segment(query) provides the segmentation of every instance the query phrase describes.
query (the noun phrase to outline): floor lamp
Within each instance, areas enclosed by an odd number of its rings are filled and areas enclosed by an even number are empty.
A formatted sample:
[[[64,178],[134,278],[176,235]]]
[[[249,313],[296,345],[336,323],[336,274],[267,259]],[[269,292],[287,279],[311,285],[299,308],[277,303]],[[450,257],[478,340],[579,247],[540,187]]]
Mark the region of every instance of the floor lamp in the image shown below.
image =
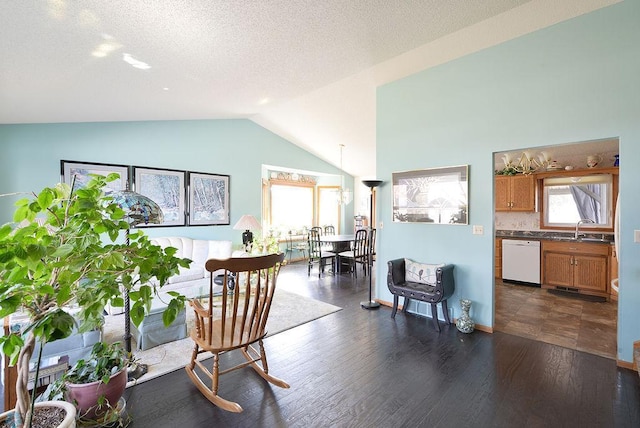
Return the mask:
[[[369,300],[360,303],[361,307],[365,309],[378,309],[381,305],[372,299],[372,277],[373,255],[373,244],[372,239],[373,233],[373,214],[374,210],[373,203],[373,194],[374,188],[379,186],[384,182],[380,180],[363,180],[362,183],[366,186],[370,188],[370,209],[368,239],[369,245],[367,261],[369,272]]]
[[[161,224],[164,220],[162,211],[159,205],[149,198],[135,192],[128,190],[111,193],[113,200],[125,213],[130,228],[140,224]],[[125,348],[130,358],[132,355],[131,336],[130,302],[129,291],[126,287],[125,292],[124,312],[125,318],[125,332],[124,336]],[[134,363],[129,366],[128,375],[129,380],[137,379],[146,373],[148,369],[146,365],[138,363]],[[130,246],[129,229],[125,230],[126,241],[126,245]]]

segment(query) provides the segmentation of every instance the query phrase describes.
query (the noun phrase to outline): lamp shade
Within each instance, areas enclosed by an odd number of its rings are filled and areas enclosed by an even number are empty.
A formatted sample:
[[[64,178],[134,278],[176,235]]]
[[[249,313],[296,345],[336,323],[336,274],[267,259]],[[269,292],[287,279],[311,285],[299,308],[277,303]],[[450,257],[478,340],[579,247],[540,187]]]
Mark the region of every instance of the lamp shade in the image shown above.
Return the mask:
[[[254,216],[250,215],[243,215],[234,226],[233,229],[238,230],[257,230],[261,229],[261,226]]]
[[[238,230],[242,230],[246,231],[242,235],[243,242],[246,251],[250,251],[253,239],[253,234],[250,230],[256,230],[261,229],[261,226],[254,216],[250,215],[243,215],[239,220],[234,226],[233,229]]]
[[[141,224],[161,224],[164,220],[163,213],[159,205],[149,198],[133,191],[126,190],[115,192],[111,194],[113,200],[125,213],[129,220],[130,226],[135,226]]]
[[[366,186],[370,188],[372,188],[380,186],[383,182],[382,180],[363,180],[362,183]]]

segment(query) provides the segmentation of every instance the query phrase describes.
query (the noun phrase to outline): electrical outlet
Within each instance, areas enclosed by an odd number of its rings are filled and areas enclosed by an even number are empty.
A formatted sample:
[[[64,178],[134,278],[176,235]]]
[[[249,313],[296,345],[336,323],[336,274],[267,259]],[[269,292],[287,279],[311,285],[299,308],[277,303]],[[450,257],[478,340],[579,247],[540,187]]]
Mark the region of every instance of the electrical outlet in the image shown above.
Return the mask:
[[[383,223],[381,220],[379,223],[379,229],[383,229]]]
[[[472,233],[475,235],[483,235],[483,226],[481,225],[473,225]]]
[[[634,242],[636,243],[640,243],[640,230],[634,230]]]

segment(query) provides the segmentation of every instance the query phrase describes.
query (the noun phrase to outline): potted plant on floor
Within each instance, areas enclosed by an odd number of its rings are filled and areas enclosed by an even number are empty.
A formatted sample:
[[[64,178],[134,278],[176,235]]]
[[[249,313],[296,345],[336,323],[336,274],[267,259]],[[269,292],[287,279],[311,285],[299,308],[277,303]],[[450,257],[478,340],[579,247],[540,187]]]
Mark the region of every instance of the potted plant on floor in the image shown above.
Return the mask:
[[[74,404],[77,411],[77,418],[86,424],[124,426],[126,419],[122,418],[122,410],[120,400],[126,387],[127,379],[127,369],[129,365],[129,356],[125,349],[120,342],[110,344],[103,342],[96,342],[93,347],[90,356],[85,359],[79,359],[62,377],[51,383],[43,394],[45,400],[65,400]]]
[[[154,295],[180,267],[187,267],[190,260],[175,258],[175,248],[163,249],[155,245],[140,231],[130,233],[127,244],[122,237],[123,231],[129,230],[129,223],[124,220],[124,211],[102,190],[107,182],[118,178],[116,173],[108,177],[94,176],[86,187],[72,192],[70,186],[62,184],[47,188],[29,198],[18,200],[12,224],[0,226],[0,317],[7,317],[17,313],[24,313],[27,318],[20,332],[1,337],[0,346],[17,366],[15,426],[27,425],[32,417],[34,396],[30,396],[28,388],[29,364],[37,341],[42,347],[48,342],[69,336],[79,320],[77,327],[80,332],[87,331],[101,324],[104,305],[123,306],[123,289],[128,290],[132,305],[131,318],[137,326],[148,311]],[[168,326],[184,306],[184,298],[176,293],[171,293],[172,298],[165,312],[164,321]],[[65,310],[73,304],[77,311],[73,317]]]

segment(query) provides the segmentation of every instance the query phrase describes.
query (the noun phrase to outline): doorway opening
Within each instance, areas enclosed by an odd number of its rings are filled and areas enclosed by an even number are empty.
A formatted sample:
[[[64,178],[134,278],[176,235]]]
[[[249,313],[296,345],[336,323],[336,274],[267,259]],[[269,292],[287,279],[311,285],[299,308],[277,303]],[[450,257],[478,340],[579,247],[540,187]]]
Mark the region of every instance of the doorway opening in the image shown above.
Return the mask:
[[[602,273],[601,281],[606,289],[606,297],[583,294],[571,284],[558,288],[548,274],[563,271],[561,260],[575,261],[568,248],[553,254],[547,251],[554,243],[562,249],[562,242],[575,242],[576,224],[564,227],[545,227],[541,200],[543,188],[538,179],[546,175],[572,176],[587,171],[595,173],[618,166],[618,137],[610,139],[498,152],[494,153],[494,168],[497,178],[499,173],[506,173],[509,166],[520,165],[514,175],[523,175],[523,170],[533,177],[533,206],[510,210],[508,206],[498,206],[504,198],[497,179],[494,188],[494,198],[496,205],[494,212],[495,273],[494,290],[494,330],[529,338],[614,359],[617,359],[617,294],[611,285],[617,277],[617,260],[614,246],[610,243],[614,235],[613,229],[591,228],[580,225],[580,235],[594,239],[590,244],[602,246],[600,257]],[[542,244],[540,286],[527,286],[502,280],[502,240],[509,239],[539,240]],[[593,167],[587,163],[595,158],[600,161]],[[536,162],[521,161],[523,157]],[[510,179],[500,178],[504,182]]]

